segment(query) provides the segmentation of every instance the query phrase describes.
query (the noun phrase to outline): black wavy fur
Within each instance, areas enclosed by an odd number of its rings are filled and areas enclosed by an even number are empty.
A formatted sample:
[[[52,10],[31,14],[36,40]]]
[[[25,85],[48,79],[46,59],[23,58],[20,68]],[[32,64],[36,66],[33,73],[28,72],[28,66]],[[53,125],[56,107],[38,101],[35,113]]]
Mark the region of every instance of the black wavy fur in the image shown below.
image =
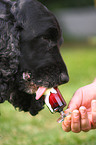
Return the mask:
[[[8,0],[1,0],[0,3],[0,104],[7,100],[15,107],[19,107],[20,110],[25,112],[29,111],[32,115],[36,115],[44,106],[44,101],[43,96],[38,100],[35,99],[35,92],[31,94],[24,90],[29,87],[30,83],[37,88],[41,86],[49,87],[53,87],[68,82],[68,75],[67,70],[65,64],[62,59],[58,48],[61,42],[61,31],[58,23],[56,19],[52,13],[44,6],[39,2],[35,0],[17,0],[16,2],[12,2]],[[30,79],[26,80],[23,79],[23,73],[30,73]]]

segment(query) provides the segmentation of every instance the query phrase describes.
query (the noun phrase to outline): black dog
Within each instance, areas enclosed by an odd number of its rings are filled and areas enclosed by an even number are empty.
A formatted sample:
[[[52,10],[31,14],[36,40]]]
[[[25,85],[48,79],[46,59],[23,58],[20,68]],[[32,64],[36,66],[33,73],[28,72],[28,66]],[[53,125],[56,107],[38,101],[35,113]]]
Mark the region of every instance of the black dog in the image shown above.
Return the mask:
[[[39,2],[35,0],[17,0],[16,2],[12,2],[8,0],[0,0],[0,102],[2,103],[7,100],[16,107],[19,107],[19,109],[25,111],[29,111],[32,115],[36,115],[43,107],[44,103],[43,96],[38,100],[35,99],[36,91],[39,87],[43,86],[47,88],[55,87],[61,84],[68,82],[69,79],[66,67],[59,52],[59,48],[62,42],[62,37],[60,28],[58,23],[54,15],[44,6]]]

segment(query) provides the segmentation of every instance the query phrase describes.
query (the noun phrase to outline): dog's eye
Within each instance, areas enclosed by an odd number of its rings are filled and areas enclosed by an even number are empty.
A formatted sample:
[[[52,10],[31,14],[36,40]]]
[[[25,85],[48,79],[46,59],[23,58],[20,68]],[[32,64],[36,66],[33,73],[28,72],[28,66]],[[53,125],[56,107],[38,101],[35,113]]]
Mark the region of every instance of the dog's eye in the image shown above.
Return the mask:
[[[23,27],[19,25],[17,27],[16,25],[16,30],[21,31],[23,30]]]
[[[53,41],[57,41],[58,37],[58,33],[57,29],[53,28],[49,28],[51,29],[48,29],[46,33],[43,37],[45,39]]]

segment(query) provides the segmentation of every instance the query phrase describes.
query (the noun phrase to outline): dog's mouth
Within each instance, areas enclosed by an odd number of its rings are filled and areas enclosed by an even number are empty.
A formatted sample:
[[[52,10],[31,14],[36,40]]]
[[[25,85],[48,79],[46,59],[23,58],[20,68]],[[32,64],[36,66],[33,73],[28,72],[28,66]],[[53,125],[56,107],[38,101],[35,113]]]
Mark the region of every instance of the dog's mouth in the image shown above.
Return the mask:
[[[59,90],[57,86],[53,87],[55,86],[48,88],[50,87],[41,86],[37,86],[37,85],[33,83],[32,78],[30,78],[30,74],[29,73],[25,73],[24,71],[23,76],[24,81],[25,79],[25,87],[24,91],[29,94],[31,94],[29,95],[35,94],[35,99],[37,100],[36,102],[40,101],[38,100],[40,99],[44,99],[45,103],[49,109],[52,113],[57,112],[61,112],[66,105],[66,103]],[[29,81],[27,80],[32,79]]]
[[[46,87],[42,86],[38,86],[31,81],[33,80],[29,81],[27,80],[30,79],[30,73],[27,72],[26,74],[24,71],[23,76],[23,80],[25,80],[25,85],[26,83],[25,87],[26,85],[25,90],[25,92],[29,94],[34,94],[35,92],[36,96],[35,99],[38,100],[43,96],[45,96],[46,92],[50,92],[47,90],[51,90],[51,88]],[[53,85],[53,89],[57,91],[57,95],[58,93],[61,97],[62,95],[60,93],[60,92],[57,86],[54,87]]]
[[[52,88],[48,89],[44,87],[39,87],[37,91],[36,92],[36,100],[38,100],[43,94],[45,97],[45,102],[47,106],[51,112],[51,113],[58,112],[59,112],[59,113],[63,111],[63,109],[66,105],[66,103],[59,90],[57,87]]]

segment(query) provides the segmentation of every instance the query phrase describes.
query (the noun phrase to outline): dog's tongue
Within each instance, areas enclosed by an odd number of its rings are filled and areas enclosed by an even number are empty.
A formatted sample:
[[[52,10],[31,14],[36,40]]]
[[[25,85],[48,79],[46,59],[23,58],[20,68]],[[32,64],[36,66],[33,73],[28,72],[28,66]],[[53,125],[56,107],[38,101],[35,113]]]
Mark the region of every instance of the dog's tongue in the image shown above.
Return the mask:
[[[43,95],[47,88],[43,87],[39,87],[37,91],[36,92],[36,100],[37,100]]]
[[[36,100],[37,100],[44,94],[45,94],[46,91],[46,94],[50,93],[50,89],[53,93],[57,94],[56,93],[60,96],[62,96],[58,88],[56,87],[52,89],[53,88],[49,89],[44,87],[39,87],[37,91],[36,92]]]

